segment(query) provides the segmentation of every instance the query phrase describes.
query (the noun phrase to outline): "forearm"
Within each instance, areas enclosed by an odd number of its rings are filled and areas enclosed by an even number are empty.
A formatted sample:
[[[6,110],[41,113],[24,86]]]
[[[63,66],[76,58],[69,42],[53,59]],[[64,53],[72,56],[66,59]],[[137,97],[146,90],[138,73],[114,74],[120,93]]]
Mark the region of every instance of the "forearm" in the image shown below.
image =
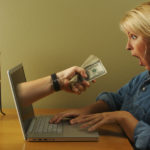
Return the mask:
[[[32,81],[21,83],[19,84],[17,90],[18,88],[18,95],[21,99],[23,104],[26,105],[30,104],[37,100],[50,94],[54,92],[53,87],[51,76],[48,76],[46,77]]]
[[[99,100],[93,104],[89,105],[90,106],[83,107],[84,111],[90,114],[94,113],[98,113],[110,111],[110,109],[107,103],[106,104],[103,100]]]
[[[133,136],[134,138],[134,131],[136,127],[137,123],[138,125],[138,120],[130,113],[126,111],[119,111],[121,112],[117,112],[119,117],[117,117],[117,122],[121,127],[132,142],[134,141]]]

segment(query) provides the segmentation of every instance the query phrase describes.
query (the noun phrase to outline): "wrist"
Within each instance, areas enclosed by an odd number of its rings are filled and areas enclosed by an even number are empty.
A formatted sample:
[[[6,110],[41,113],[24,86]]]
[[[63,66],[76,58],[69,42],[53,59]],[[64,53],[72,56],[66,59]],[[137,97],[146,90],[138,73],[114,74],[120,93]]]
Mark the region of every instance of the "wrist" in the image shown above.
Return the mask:
[[[56,74],[54,72],[52,75],[51,73],[52,85],[54,91],[58,91],[62,89],[61,88],[59,80]]]
[[[63,73],[62,72],[58,72],[57,74],[56,72],[56,75],[58,79],[59,84],[61,89],[63,89],[64,85],[64,82],[65,78]]]
[[[64,74],[61,72],[57,72],[56,74],[59,80],[64,78]]]
[[[116,122],[120,125],[125,123],[126,121],[126,119],[127,121],[129,117],[130,119],[131,115],[129,112],[125,111],[116,111],[117,115],[116,114],[117,118],[116,116]]]

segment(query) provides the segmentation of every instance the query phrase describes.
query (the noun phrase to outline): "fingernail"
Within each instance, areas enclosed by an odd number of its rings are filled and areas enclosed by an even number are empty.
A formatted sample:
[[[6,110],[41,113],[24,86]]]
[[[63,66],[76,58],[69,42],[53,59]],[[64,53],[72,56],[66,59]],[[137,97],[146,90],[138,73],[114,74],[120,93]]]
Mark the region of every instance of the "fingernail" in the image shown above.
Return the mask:
[[[76,121],[72,120],[70,122],[71,124],[75,124],[73,123]]]

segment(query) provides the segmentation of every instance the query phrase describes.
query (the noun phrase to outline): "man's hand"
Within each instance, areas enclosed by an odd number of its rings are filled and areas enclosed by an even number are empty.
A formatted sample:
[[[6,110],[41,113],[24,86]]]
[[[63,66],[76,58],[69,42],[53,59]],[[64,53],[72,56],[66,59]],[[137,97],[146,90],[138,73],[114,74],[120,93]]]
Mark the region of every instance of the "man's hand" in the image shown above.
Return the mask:
[[[76,94],[80,94],[81,92],[86,90],[87,87],[89,87],[89,82],[84,80],[81,83],[77,83],[73,86],[71,86],[69,81],[78,73],[79,74],[84,78],[88,77],[87,76],[85,70],[83,68],[76,66],[69,68],[63,71],[57,73],[57,78],[58,76],[59,82],[60,84],[62,89],[68,92],[72,92]]]

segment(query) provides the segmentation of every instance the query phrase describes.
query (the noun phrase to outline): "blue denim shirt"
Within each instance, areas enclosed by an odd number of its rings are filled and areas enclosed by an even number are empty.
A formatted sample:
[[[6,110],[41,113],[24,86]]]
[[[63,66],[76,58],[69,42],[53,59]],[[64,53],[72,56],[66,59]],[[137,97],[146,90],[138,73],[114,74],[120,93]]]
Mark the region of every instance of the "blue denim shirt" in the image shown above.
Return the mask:
[[[115,93],[110,92],[106,92],[102,93],[98,96],[96,100],[102,100],[106,102],[110,107],[112,111],[121,110],[127,111],[131,113],[134,117],[138,119],[139,121],[134,131],[134,146],[138,149],[142,150],[146,150],[150,149],[150,75],[148,71],[145,71],[133,78],[130,82],[125,85]]]

